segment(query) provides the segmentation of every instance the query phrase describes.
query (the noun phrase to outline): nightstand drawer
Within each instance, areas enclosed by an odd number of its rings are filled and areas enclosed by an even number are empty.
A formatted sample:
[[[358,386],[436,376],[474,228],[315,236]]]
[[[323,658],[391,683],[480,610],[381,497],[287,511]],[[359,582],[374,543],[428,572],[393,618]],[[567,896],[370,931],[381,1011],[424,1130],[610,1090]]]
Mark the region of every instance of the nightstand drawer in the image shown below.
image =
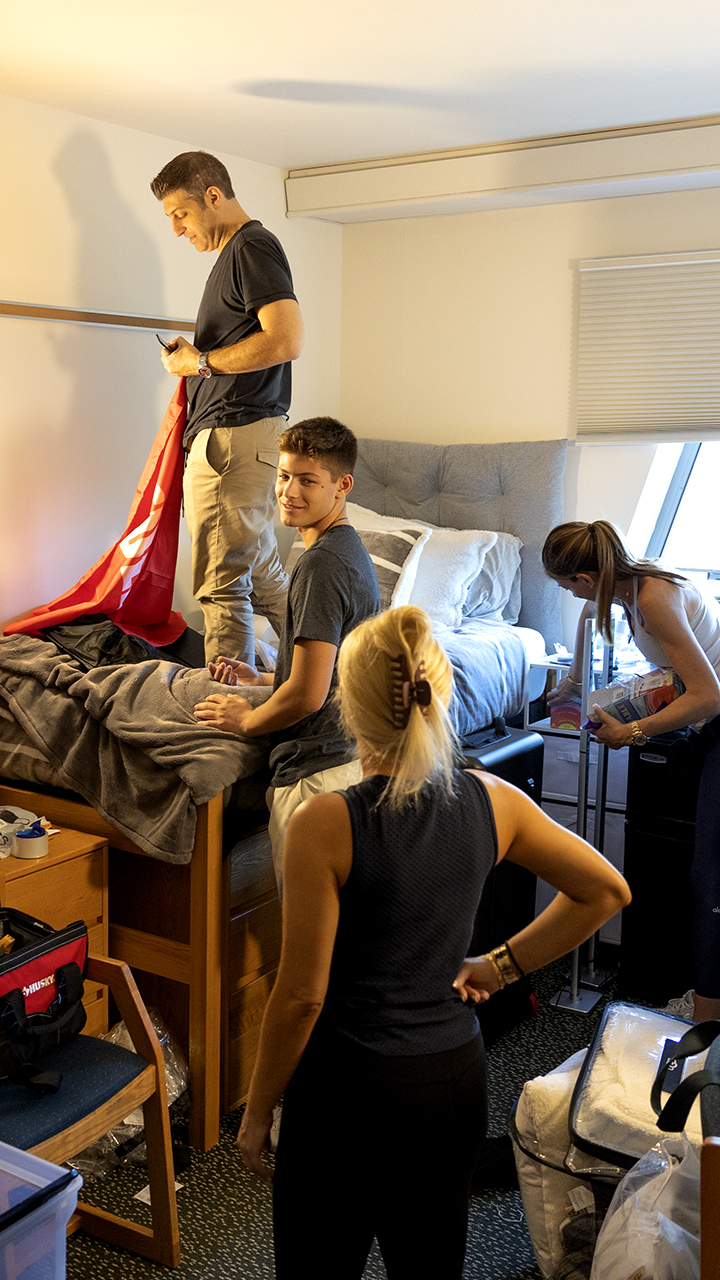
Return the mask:
[[[103,860],[101,851],[94,851],[66,862],[45,865],[38,859],[36,872],[6,882],[4,904],[34,916],[54,928],[59,929],[76,920],[83,920],[90,928],[103,918]]]
[[[50,837],[48,854],[44,858],[25,860],[11,856],[0,861],[0,902],[6,907],[17,909],[57,929],[81,919],[88,928],[88,948],[90,953],[103,957],[108,953],[107,866],[107,841],[99,837],[62,829],[59,834]],[[108,997],[107,988],[88,982],[83,1001],[88,1016],[86,1032],[98,1035],[108,1029]]]

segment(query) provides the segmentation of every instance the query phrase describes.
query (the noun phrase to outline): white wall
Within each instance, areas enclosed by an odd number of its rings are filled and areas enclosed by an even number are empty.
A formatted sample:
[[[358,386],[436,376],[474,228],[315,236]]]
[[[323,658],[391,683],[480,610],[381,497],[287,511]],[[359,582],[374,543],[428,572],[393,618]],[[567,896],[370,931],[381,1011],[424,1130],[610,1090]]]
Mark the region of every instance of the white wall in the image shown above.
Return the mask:
[[[577,260],[584,258],[715,248],[720,238],[720,190],[711,189],[348,225],[343,229],[343,282],[341,415],[360,435],[441,443],[476,441],[516,441],[574,436],[574,350],[577,316]],[[573,445],[567,459],[565,519],[611,519],[627,530],[654,454],[654,445]],[[568,604],[568,640],[572,632],[575,608]]]
[[[720,234],[720,190],[712,189],[349,225],[343,231],[343,319],[341,408],[362,434],[429,441],[508,440],[555,438],[574,434],[573,350],[576,318],[576,262],[582,258],[714,247]]]
[[[70,588],[122,531],[139,475],[176,381],[163,371],[153,334],[0,317],[4,374],[0,413],[0,625]],[[186,241],[177,241],[149,187],[150,180],[175,153],[203,146],[203,139],[170,140],[13,99],[0,97],[0,125],[4,147],[2,183],[3,234],[0,238],[0,296],[7,301],[193,319],[214,255],[198,255]],[[222,154],[243,207],[278,234],[289,257],[307,329],[306,350],[294,367],[293,418],[339,410],[341,228],[324,223],[286,219],[282,170]],[[178,569],[178,605],[189,620],[199,619],[188,586],[187,542],[184,537]]]

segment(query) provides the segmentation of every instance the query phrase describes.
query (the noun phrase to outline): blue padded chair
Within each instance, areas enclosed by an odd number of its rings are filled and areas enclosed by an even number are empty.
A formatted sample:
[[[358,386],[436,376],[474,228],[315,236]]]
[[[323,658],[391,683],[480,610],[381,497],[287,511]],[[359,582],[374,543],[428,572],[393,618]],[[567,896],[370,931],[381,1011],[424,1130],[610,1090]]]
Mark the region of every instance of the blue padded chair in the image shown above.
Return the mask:
[[[61,1164],[104,1135],[139,1106],[143,1104],[152,1218],[152,1230],[81,1202],[68,1225],[68,1234],[80,1227],[93,1236],[172,1268],[180,1263],[179,1231],[163,1055],[131,973],[125,964],[105,958],[88,957],[85,979],[109,986],[137,1053],[84,1034],[42,1059],[44,1069],[60,1072],[64,1078],[57,1094],[35,1095],[22,1086],[5,1083],[0,1090],[0,1140],[49,1161]]]

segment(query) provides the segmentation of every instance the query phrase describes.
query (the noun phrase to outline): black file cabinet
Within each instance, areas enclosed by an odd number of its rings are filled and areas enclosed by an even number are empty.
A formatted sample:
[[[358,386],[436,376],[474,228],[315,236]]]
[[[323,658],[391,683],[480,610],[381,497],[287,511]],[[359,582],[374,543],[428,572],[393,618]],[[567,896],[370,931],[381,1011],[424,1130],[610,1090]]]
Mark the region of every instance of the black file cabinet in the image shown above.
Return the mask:
[[[622,915],[620,981],[622,994],[662,1006],[694,985],[692,958],[693,911],[690,874],[694,851],[696,805],[702,762],[694,742],[683,731],[651,739],[645,747],[630,750],[625,838],[624,872],[634,898]]]

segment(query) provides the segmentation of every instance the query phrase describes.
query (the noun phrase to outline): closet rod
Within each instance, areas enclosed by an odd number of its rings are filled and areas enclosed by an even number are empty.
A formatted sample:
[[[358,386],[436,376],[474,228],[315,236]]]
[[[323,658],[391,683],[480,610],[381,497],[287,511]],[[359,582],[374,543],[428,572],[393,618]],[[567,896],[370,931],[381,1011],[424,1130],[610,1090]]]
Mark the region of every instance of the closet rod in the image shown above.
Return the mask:
[[[169,331],[194,332],[195,326],[194,321],[151,316],[129,314],[24,304],[0,300],[0,315],[92,325],[100,325],[123,328]]]

